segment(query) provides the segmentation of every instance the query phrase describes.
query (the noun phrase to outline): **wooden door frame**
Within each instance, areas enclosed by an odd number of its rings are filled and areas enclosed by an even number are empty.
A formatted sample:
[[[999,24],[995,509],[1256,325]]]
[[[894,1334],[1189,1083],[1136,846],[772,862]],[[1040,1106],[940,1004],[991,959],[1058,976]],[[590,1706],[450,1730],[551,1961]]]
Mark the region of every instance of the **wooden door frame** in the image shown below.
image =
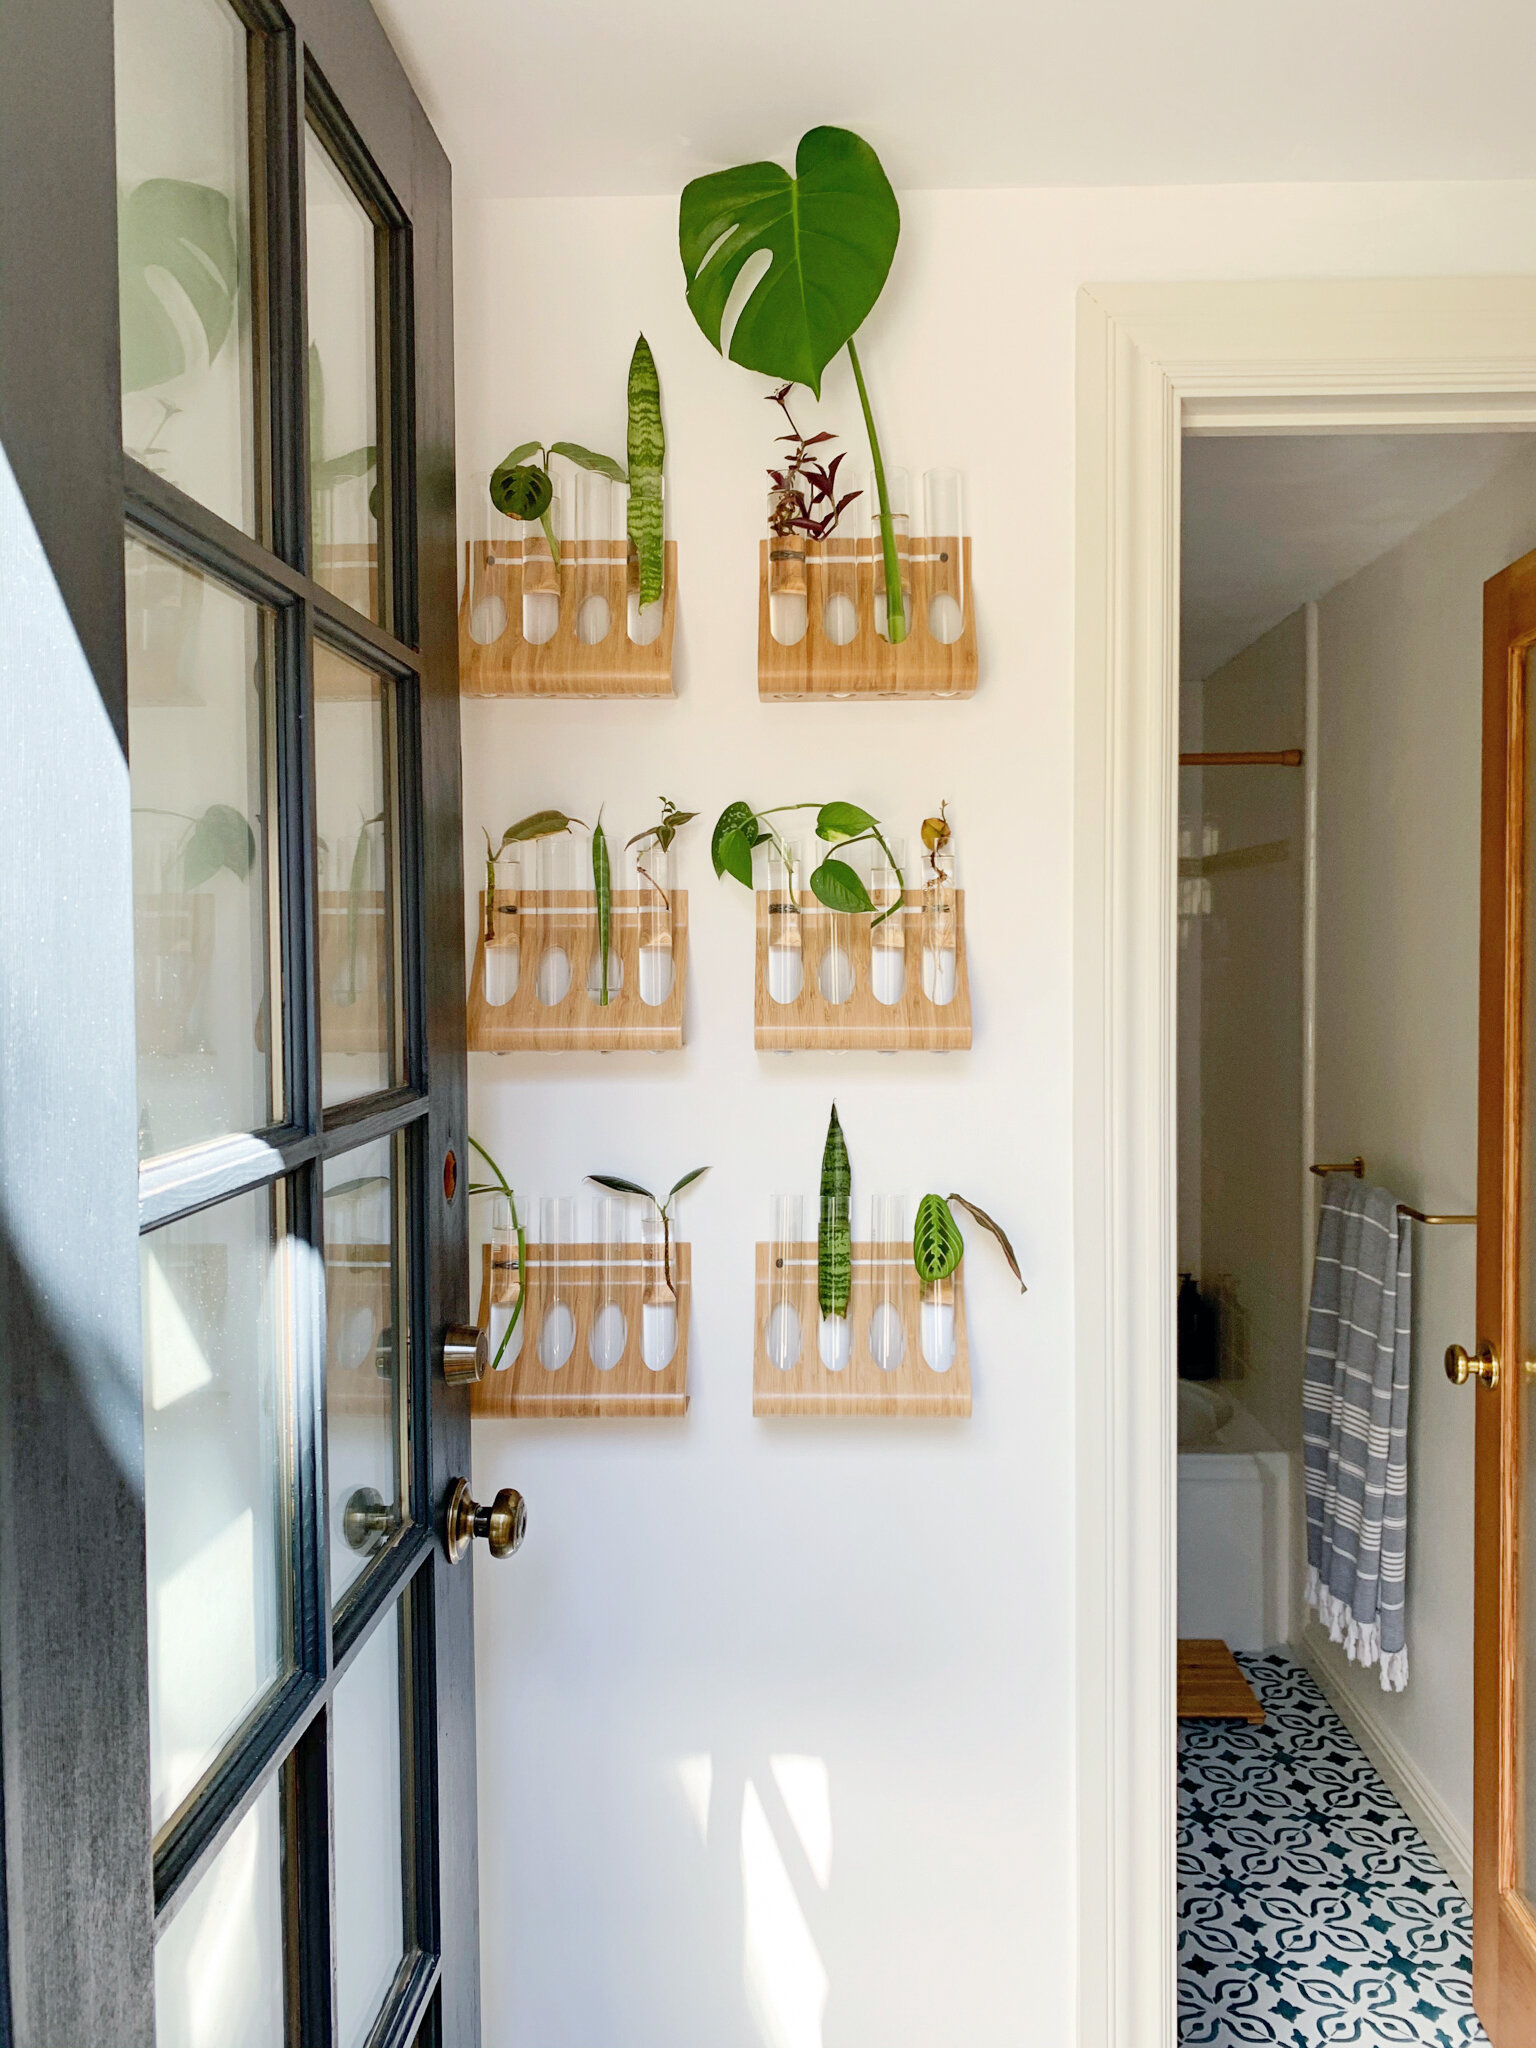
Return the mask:
[[[151,1854],[138,1238],[141,1221],[133,1015],[133,922],[128,863],[86,857],[77,834],[88,807],[94,847],[129,845],[123,550],[126,511],[152,532],[168,488],[122,458],[118,367],[116,171],[112,0],[55,0],[0,15],[0,801],[9,852],[0,867],[0,956],[27,972],[0,978],[0,1864],[0,2048],[91,2040],[147,2048],[153,2039],[154,1874]],[[444,1387],[437,1364],[444,1325],[468,1320],[466,1114],[454,490],[451,186],[449,164],[367,0],[243,0],[239,11],[272,26],[285,151],[301,151],[303,90],[323,79],[368,145],[378,176],[411,219],[407,263],[390,271],[415,316],[401,402],[415,452],[396,477],[415,502],[416,562],[389,565],[413,586],[406,612],[423,817],[415,875],[427,946],[412,1037],[414,1080],[432,1094],[420,1131],[431,1251],[418,1276],[431,1358],[431,1502],[470,1469],[468,1394]],[[480,2040],[471,1570],[432,1548],[410,1616],[438,1670],[410,1783],[425,1800],[424,1764],[453,1832],[444,1855],[431,1843],[432,1932],[442,1964],[423,2040],[470,2048]],[[306,415],[299,305],[279,280],[271,316],[300,337],[272,391],[273,490],[275,547],[294,563],[305,465],[291,454]],[[460,1161],[456,1200],[445,1197],[441,1164],[450,1145]],[[299,1794],[306,1813],[323,1811],[323,1783]],[[371,633],[342,621],[366,661]],[[194,525],[223,526],[191,506]]]
[[[1175,2028],[1175,1207],[1176,897],[1180,451],[1182,434],[1421,431],[1536,426],[1536,278],[1088,286],[1078,303],[1074,1133],[1076,1286],[1079,1966],[1079,2048],[1174,2048]]]

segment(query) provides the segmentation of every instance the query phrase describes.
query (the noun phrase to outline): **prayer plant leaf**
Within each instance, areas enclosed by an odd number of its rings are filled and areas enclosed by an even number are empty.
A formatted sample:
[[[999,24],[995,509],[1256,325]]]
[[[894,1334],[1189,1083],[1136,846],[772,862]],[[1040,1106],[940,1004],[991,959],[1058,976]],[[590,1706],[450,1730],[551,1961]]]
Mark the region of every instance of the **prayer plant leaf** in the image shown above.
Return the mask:
[[[1027,1292],[1015,1253],[1006,1234],[998,1223],[978,1205],[952,1192],[948,1197],[949,1203],[957,1203],[969,1213],[975,1221],[992,1234],[999,1243],[1012,1274],[1019,1283],[1021,1293]]]
[[[810,873],[810,886],[819,901],[835,912],[853,913],[872,912],[875,906],[863,882],[854,869],[846,863],[829,857]]]
[[[547,512],[552,501],[553,487],[549,475],[540,467],[515,461],[509,456],[494,472],[490,480],[489,493],[495,508],[509,519],[525,522],[540,518]]]
[[[876,828],[878,822],[870,813],[851,803],[835,801],[823,805],[818,812],[815,829],[817,837],[828,843],[834,843],[866,833]]]
[[[560,441],[550,444],[550,454],[562,456],[584,470],[602,475],[615,482],[628,483],[627,471],[615,459],[593,451],[573,442]]]
[[[519,445],[504,458],[502,467],[526,463],[531,456],[541,452],[542,444],[537,440],[532,440]]]
[[[949,1278],[959,1265],[964,1251],[963,1235],[946,1201],[934,1192],[922,1197],[918,1208],[914,1230],[913,1249],[914,1265],[920,1280],[926,1283],[936,1283]]]
[[[768,376],[806,385],[819,397],[824,366],[852,337],[877,301],[889,271],[899,235],[900,213],[894,192],[871,145],[846,129],[822,125],[807,132],[798,143],[794,177],[775,162],[758,162],[703,176],[686,185],[680,201],[679,244],[690,309],[709,342],[721,350],[723,318],[739,275],[751,259],[766,251],[770,262],[746,298],[729,341],[729,359]]]
[[[569,831],[572,824],[581,822],[553,809],[549,809],[532,814],[508,828],[503,835],[501,843],[503,847],[514,844],[523,843]]]

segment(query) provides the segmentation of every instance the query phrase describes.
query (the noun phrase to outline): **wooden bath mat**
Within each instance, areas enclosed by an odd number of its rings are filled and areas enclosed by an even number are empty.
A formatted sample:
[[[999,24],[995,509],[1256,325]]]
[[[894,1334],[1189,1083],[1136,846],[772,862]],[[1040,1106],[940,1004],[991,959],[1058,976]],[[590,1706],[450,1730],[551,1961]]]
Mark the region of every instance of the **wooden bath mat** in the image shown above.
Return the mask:
[[[1180,1639],[1177,1645],[1177,1714],[1179,1719],[1240,1719],[1261,1726],[1265,1712],[1227,1645],[1219,1639]]]

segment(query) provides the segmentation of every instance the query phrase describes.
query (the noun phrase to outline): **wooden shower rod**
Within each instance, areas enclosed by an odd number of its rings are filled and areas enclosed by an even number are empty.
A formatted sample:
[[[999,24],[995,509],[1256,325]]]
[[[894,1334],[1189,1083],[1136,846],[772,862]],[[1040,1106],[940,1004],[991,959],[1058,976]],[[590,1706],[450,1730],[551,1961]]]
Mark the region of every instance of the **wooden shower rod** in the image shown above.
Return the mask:
[[[1181,752],[1178,763],[1182,767],[1206,767],[1236,765],[1251,765],[1297,767],[1303,765],[1303,750],[1294,748],[1275,751],[1239,751]]]
[[[1397,1203],[1397,1214],[1427,1225],[1476,1225],[1477,1214],[1439,1214],[1427,1213],[1405,1203]],[[1312,1163],[1309,1170],[1319,1177],[1337,1173],[1351,1175],[1358,1179],[1364,1179],[1365,1165],[1362,1156],[1356,1155],[1351,1161]]]

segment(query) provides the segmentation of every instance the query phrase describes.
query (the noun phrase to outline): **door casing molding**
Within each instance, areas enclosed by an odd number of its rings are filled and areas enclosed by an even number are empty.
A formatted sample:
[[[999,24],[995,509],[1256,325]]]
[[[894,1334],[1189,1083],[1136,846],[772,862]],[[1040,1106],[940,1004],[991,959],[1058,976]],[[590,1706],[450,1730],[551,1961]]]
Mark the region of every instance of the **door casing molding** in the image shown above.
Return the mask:
[[[1536,277],[1087,286],[1078,300],[1074,1137],[1077,1363],[1079,2048],[1172,2048],[1175,2041],[1175,1792],[1176,1478],[1175,1237],[1176,878],[1180,469],[1181,433],[1416,432],[1536,427]]]

